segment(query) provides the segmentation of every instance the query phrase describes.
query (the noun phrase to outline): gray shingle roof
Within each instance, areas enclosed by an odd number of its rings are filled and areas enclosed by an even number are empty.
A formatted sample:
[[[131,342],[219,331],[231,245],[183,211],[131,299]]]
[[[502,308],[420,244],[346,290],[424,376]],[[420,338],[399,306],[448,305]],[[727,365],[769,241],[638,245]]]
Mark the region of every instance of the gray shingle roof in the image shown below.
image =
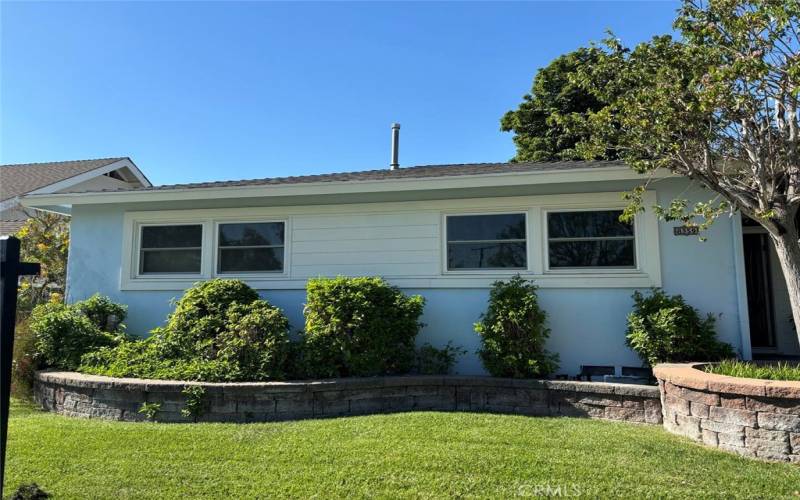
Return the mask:
[[[126,158],[105,158],[98,159],[42,163],[0,165],[0,201],[10,199],[58,182],[110,164]]]
[[[489,163],[434,165],[403,167],[396,170],[388,169],[296,176],[241,180],[177,184],[138,188],[137,191],[148,191],[190,189],[216,188],[295,184],[327,182],[370,181],[417,178],[436,178],[452,176],[463,176],[515,172],[555,171],[625,166],[621,161],[557,161],[555,162],[508,163]]]
[[[0,220],[0,236],[8,235],[12,235],[19,231],[27,220]]]

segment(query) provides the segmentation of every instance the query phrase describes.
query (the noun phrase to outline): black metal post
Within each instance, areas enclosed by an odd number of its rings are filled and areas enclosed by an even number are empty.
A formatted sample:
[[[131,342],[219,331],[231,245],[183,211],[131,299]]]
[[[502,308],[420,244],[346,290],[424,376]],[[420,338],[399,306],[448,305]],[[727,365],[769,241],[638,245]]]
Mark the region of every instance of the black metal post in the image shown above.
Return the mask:
[[[39,274],[39,264],[20,263],[20,241],[13,237],[1,237],[0,242],[0,499],[3,493],[6,448],[7,444],[8,426],[14,335],[16,316],[17,293],[19,276]]]

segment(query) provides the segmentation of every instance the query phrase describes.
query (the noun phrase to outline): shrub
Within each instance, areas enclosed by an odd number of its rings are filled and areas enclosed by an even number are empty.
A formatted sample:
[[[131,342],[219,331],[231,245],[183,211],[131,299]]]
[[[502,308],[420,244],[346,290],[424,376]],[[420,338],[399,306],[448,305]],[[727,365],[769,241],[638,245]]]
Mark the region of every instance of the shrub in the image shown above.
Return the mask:
[[[81,372],[120,377],[126,376],[165,379],[216,381],[258,381],[283,378],[289,347],[288,333],[289,325],[285,316],[279,309],[260,299],[254,290],[241,281],[216,279],[196,284],[177,302],[175,310],[169,317],[166,326],[154,329],[148,339],[126,341],[117,346],[98,350],[83,357]]]
[[[418,322],[424,306],[424,299],[420,296],[406,296],[398,288],[391,286],[379,277],[362,277],[358,278],[339,277],[311,279],[307,286],[307,303],[304,309],[305,317],[305,365],[310,376],[325,377],[364,376],[407,373],[414,365],[414,340],[422,325]]]
[[[453,346],[452,342],[448,342],[443,348],[438,348],[426,343],[417,349],[416,354],[414,371],[419,374],[426,375],[443,375],[450,374],[455,363],[458,357],[468,352],[460,347]]]
[[[30,328],[28,319],[24,319],[16,324],[12,366],[11,391],[14,396],[21,399],[30,399],[32,395],[33,381],[34,374],[40,365],[36,355],[36,337]]]
[[[88,299],[75,303],[74,308],[85,316],[101,330],[112,332],[117,332],[124,328],[123,323],[127,314],[127,307],[123,305],[115,303],[109,298],[98,294],[95,294]]]
[[[540,308],[535,286],[517,275],[506,282],[500,281],[495,282],[490,293],[488,309],[479,322],[475,324],[475,331],[481,336],[482,346],[478,353],[485,367],[491,375],[498,377],[528,378],[546,376],[557,369],[558,356],[545,350],[545,343],[550,331],[546,326],[546,313]]]
[[[206,391],[204,387],[200,386],[186,386],[182,391],[182,393],[185,397],[185,405],[181,412],[184,417],[191,418],[196,422],[199,417],[203,414],[206,408]]]
[[[69,305],[61,303],[52,302],[35,306],[31,316],[30,327],[35,335],[35,346],[36,358],[46,366],[68,370],[76,370],[80,364],[81,357],[85,354],[106,346],[114,345],[120,341],[119,335],[105,331],[88,316],[84,312],[84,301]]]
[[[654,290],[647,297],[638,291],[633,294],[634,309],[628,316],[628,325],[626,337],[626,344],[636,352],[646,365],[651,366],[661,362],[713,361],[736,356],[731,346],[716,339],[715,326],[716,318],[710,313],[703,319],[698,310],[688,305],[681,295],[668,296],[661,290]]]

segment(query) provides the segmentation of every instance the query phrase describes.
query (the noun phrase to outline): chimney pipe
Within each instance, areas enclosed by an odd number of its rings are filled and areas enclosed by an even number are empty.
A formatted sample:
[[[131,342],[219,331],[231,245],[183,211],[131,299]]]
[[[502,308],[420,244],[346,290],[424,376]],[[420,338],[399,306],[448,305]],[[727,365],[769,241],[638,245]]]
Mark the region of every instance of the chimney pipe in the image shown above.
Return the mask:
[[[392,131],[391,158],[390,169],[393,170],[399,169],[399,139],[400,123],[393,123],[391,127]]]

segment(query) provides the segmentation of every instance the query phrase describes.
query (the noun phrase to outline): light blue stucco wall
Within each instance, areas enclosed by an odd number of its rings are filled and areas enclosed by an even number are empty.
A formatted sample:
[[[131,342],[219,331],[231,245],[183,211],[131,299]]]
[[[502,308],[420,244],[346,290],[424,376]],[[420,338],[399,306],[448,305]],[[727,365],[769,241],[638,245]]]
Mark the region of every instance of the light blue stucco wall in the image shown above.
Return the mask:
[[[141,206],[106,205],[102,206],[78,206],[73,208],[68,276],[68,301],[80,300],[98,292],[129,306],[128,331],[143,336],[152,328],[161,324],[171,310],[171,300],[180,296],[178,291],[120,291],[120,271],[123,219],[126,210],[142,210]],[[640,366],[639,360],[624,344],[626,316],[631,309],[633,289],[621,288],[576,289],[544,288],[539,291],[541,304],[548,313],[552,333],[547,348],[560,354],[562,373],[576,374],[581,364]],[[738,350],[742,348],[740,331],[734,245],[733,219],[723,217],[710,229],[706,243],[695,237],[677,237],[672,234],[673,224],[659,223],[662,283],[666,292],[683,294],[687,301],[702,311],[721,315],[718,324],[719,336]],[[482,373],[483,369],[475,353],[480,343],[472,327],[486,307],[488,289],[410,289],[405,292],[423,295],[428,300],[422,320],[426,325],[417,341],[442,346],[450,340],[470,351],[458,361],[457,371],[465,374]],[[302,310],[306,294],[301,290],[272,290],[262,292],[263,296],[286,312],[295,331],[303,326]],[[678,195],[706,201],[709,196],[698,189],[687,190],[687,181],[666,179],[655,184],[659,202],[663,203]],[[630,185],[619,185],[618,190],[628,189]],[[608,191],[608,185],[597,188]]]

